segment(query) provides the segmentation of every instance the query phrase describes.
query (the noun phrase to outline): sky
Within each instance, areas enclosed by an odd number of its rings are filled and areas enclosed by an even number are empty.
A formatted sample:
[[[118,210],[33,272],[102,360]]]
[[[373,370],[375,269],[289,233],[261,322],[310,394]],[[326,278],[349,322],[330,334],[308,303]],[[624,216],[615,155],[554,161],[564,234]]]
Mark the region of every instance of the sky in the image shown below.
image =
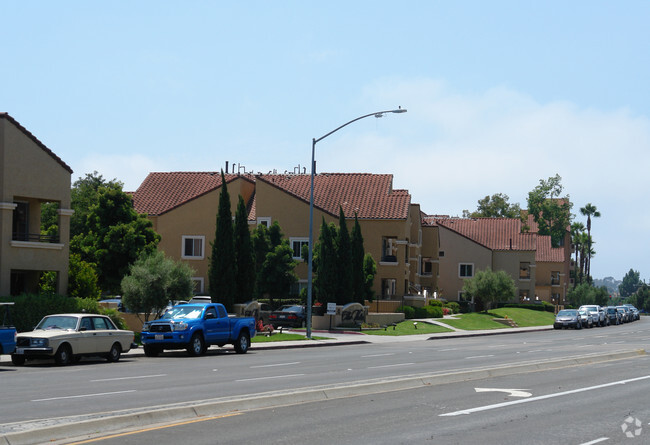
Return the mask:
[[[358,116],[401,107],[409,112],[361,119],[316,144],[317,172],[386,173],[394,175],[394,189],[407,189],[426,214],[457,216],[476,209],[478,199],[501,192],[525,209],[527,195],[542,181],[559,174],[578,221],[587,224],[578,209],[591,202],[602,215],[591,222],[595,254],[591,265],[593,277],[621,279],[632,268],[650,279],[650,209],[648,168],[650,164],[650,2],[643,0],[608,1],[588,0],[531,2],[511,1],[281,1],[115,1],[107,2],[33,0],[28,2],[3,2],[0,6],[1,28],[0,110],[11,115],[74,169],[72,181],[96,171],[106,179],[119,179],[127,191],[135,191],[150,171],[220,171],[228,163],[239,172],[309,172],[312,142]]]

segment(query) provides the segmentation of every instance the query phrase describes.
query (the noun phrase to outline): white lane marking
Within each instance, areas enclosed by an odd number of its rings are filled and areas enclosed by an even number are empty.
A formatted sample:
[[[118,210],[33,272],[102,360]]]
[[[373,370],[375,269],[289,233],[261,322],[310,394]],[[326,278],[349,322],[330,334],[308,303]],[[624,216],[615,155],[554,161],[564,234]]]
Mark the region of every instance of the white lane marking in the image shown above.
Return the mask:
[[[120,380],[139,379],[150,378],[167,376],[167,374],[159,374],[157,375],[152,375],[136,376],[126,377],[112,378],[100,379],[90,380],[90,382],[99,382],[116,381]]]
[[[390,367],[407,366],[416,364],[414,363],[399,363],[397,364],[382,365],[380,366],[369,367],[366,369],[371,369],[386,368]]]
[[[456,350],[459,348],[449,348],[445,349],[441,349],[437,351],[439,352],[441,352],[452,351]]]
[[[503,347],[508,346],[504,344],[500,344],[502,345],[496,345],[488,346],[488,348],[492,348]]]
[[[507,393],[512,397],[520,397],[527,398],[533,395],[525,390],[519,389],[512,389],[490,388],[475,388],[475,392],[503,392]]]
[[[506,402],[463,410],[457,411],[450,413],[440,414],[439,416],[445,417],[450,416],[455,416],[490,410],[514,405],[553,398],[573,394],[619,385],[643,380],[650,379],[650,375],[646,376],[623,380],[609,383],[567,391],[529,398]]]
[[[48,398],[31,400],[33,402],[37,402],[57,400],[67,399],[82,398],[102,396],[120,394],[135,392],[137,390],[125,390],[123,391],[109,392],[101,393],[87,394],[83,395],[67,396]]]
[[[494,357],[494,355],[481,355],[477,356],[470,356],[464,358],[466,359],[485,358],[490,357]]]
[[[603,437],[587,442],[580,444],[581,445],[593,445],[610,439],[607,437]]]
[[[299,364],[301,362],[290,362],[286,363],[272,364],[266,365],[262,365],[250,366],[251,369],[258,368],[276,367],[283,366],[287,366]]]
[[[240,382],[253,381],[260,380],[273,379],[288,378],[302,376],[306,375],[304,374],[295,374],[291,375],[286,375],[274,376],[262,377],[254,378],[242,379],[236,380],[236,382]]]
[[[382,354],[377,354],[361,356],[361,358],[362,358],[381,357],[382,356],[389,356],[396,355],[393,353],[384,353]]]

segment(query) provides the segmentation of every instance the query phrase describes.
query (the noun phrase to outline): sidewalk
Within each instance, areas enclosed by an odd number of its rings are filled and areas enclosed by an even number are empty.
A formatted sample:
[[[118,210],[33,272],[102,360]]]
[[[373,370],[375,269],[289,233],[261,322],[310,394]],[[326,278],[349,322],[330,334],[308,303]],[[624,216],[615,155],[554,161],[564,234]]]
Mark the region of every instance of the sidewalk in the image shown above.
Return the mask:
[[[427,322],[437,324],[453,330],[452,332],[395,336],[387,336],[366,334],[362,332],[348,331],[312,331],[313,336],[322,337],[327,337],[327,339],[319,339],[262,343],[252,343],[250,351],[278,349],[291,349],[336,346],[375,343],[381,344],[425,340],[431,340],[492,335],[499,335],[552,330],[553,326],[542,326],[510,328],[506,327],[498,329],[466,331],[456,329],[440,321],[428,320],[413,320],[420,322]],[[133,357],[144,356],[144,351],[141,346],[121,355],[125,357]],[[0,355],[0,365],[11,365],[11,355]]]

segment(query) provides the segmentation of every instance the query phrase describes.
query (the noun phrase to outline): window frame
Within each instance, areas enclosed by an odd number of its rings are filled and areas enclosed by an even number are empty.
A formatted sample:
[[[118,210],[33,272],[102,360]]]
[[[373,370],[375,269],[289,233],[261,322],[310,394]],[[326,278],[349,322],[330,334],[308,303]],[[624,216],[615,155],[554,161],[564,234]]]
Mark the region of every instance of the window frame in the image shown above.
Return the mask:
[[[292,258],[299,261],[304,261],[301,255],[303,245],[305,245],[309,246],[309,238],[307,237],[290,237],[290,238],[289,242],[292,249],[292,255],[294,255]],[[294,242],[295,243],[300,243],[300,245],[299,256],[295,256]]]
[[[458,277],[463,279],[472,278],[474,277],[474,263],[458,263]],[[471,271],[470,274],[464,273],[466,274],[462,274],[463,267],[467,268],[467,266],[471,267]]]
[[[205,235],[182,235],[181,252],[181,259],[190,260],[201,260],[205,259]],[[200,240],[201,242],[200,251],[201,249],[200,255],[186,255],[186,240]],[[194,251],[194,245],[193,248]]]

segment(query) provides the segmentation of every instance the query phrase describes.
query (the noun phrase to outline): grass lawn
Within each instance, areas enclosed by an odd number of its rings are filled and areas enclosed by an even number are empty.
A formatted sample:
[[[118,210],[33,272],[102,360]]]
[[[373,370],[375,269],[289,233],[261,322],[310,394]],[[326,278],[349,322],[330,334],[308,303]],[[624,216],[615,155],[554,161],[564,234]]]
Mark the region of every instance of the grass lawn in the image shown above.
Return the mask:
[[[417,328],[416,330],[411,320],[407,320],[397,324],[394,330],[392,326],[388,326],[386,330],[381,329],[377,330],[361,330],[365,334],[374,335],[395,336],[436,333],[447,332],[451,332],[451,330],[442,326],[421,322],[417,322]]]
[[[492,310],[488,313],[481,312],[475,313],[459,314],[457,320],[451,319],[444,319],[443,322],[458,329],[469,330],[478,330],[489,329],[508,328],[506,325],[493,321],[493,318],[505,318],[505,316],[515,321],[519,327],[540,326],[544,326],[553,324],[555,317],[553,313],[519,308],[500,308]]]

